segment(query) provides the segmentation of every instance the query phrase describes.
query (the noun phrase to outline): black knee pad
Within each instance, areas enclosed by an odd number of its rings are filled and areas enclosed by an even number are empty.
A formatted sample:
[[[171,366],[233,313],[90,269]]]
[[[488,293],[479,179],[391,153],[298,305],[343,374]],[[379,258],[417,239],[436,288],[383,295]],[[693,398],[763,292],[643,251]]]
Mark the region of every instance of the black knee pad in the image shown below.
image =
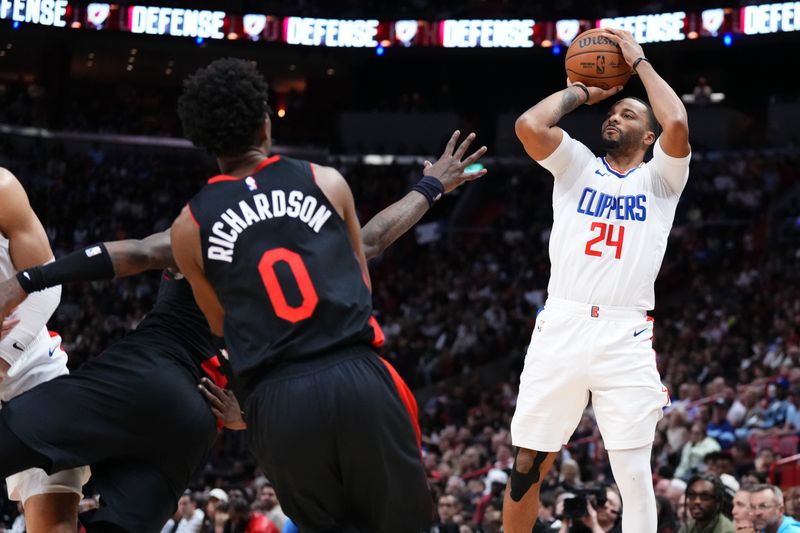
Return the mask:
[[[549,454],[546,452],[535,452],[532,468],[526,473],[522,473],[517,470],[517,459],[520,449],[517,449],[515,459],[510,478],[510,496],[513,501],[518,502],[527,494],[531,487],[540,481],[542,464]]]

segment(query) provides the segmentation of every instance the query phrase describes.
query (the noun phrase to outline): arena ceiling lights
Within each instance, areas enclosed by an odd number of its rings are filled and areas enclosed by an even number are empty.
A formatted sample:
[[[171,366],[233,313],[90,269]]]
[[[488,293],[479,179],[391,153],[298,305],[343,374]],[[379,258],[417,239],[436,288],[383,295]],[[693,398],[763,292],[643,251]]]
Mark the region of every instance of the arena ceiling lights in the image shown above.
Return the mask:
[[[284,43],[292,45],[354,48],[399,47],[486,48],[526,48],[568,45],[578,33],[594,27],[616,27],[631,31],[639,43],[670,42],[723,35],[730,41],[731,34],[750,35],[800,31],[800,1],[746,6],[737,9],[729,8],[710,9],[700,12],[675,12],[586,20],[535,21],[531,19],[453,19],[433,21],[415,20],[383,21],[375,19],[330,19],[295,17],[276,17],[263,14],[235,14],[222,11],[136,5],[126,6],[104,3],[78,4],[63,0],[0,0],[0,19],[10,20],[15,29],[30,24],[76,29],[120,31],[137,34],[194,38],[199,44],[206,40],[245,40]]]

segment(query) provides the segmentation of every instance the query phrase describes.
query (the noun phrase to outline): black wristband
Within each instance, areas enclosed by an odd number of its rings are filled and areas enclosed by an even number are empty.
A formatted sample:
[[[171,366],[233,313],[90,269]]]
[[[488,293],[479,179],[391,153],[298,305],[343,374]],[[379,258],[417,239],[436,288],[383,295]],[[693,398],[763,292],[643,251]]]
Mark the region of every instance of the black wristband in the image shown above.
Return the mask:
[[[105,245],[101,243],[70,254],[54,262],[24,270],[17,274],[17,278],[25,293],[31,293],[66,283],[80,281],[95,281],[111,279],[115,276],[113,264]]]
[[[633,62],[631,68],[634,73],[637,73],[637,68],[640,62],[645,61],[649,63],[651,63],[649,59],[643,56],[638,58]]]
[[[590,94],[586,86],[580,83],[574,83],[576,84],[571,85],[580,89],[584,92],[586,96],[586,100],[583,104],[588,103],[588,102],[590,98]]]
[[[17,279],[24,291],[28,294],[47,288],[45,284],[41,266],[36,266],[20,272],[16,275]]]
[[[412,189],[422,194],[428,200],[429,207],[433,205],[436,201],[440,199],[444,193],[444,187],[440,180],[432,176],[424,176],[421,180],[414,185]]]

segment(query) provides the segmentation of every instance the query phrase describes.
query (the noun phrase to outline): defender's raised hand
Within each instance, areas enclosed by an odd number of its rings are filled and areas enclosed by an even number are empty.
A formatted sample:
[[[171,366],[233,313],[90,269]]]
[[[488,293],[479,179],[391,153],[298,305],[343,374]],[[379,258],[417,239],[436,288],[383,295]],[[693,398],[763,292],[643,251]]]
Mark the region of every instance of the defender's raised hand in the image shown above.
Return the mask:
[[[480,159],[486,153],[487,149],[484,145],[464,159],[464,155],[477,136],[473,133],[469,134],[456,149],[456,144],[461,134],[457,129],[452,135],[439,159],[433,163],[425,160],[423,174],[437,178],[443,185],[445,193],[449,193],[465,182],[479,178],[487,173],[487,169],[482,169],[476,172],[465,173],[466,168]]]

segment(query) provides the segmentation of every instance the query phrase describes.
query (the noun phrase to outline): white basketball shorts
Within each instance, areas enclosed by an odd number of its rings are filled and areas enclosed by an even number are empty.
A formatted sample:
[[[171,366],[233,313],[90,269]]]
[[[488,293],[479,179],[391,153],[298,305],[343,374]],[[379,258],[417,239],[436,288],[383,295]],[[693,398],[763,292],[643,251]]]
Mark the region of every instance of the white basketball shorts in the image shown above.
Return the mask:
[[[0,399],[6,401],[40,384],[67,373],[67,354],[61,349],[61,336],[44,332],[29,346],[26,353],[8,369],[6,380],[0,384]],[[67,470],[48,475],[42,469],[31,469],[20,472],[6,478],[8,496],[12,500],[25,502],[28,498],[39,494],[72,492],[82,496],[82,488],[90,476],[90,470],[88,466]]]
[[[536,451],[555,452],[568,442],[579,422],[591,394],[593,408],[606,449],[613,450],[633,449],[653,443],[656,423],[663,417],[663,407],[669,404],[669,393],[661,383],[652,346],[653,322],[643,311],[584,304],[549,298],[537,317],[521,377],[520,390],[511,426],[513,445]]]

